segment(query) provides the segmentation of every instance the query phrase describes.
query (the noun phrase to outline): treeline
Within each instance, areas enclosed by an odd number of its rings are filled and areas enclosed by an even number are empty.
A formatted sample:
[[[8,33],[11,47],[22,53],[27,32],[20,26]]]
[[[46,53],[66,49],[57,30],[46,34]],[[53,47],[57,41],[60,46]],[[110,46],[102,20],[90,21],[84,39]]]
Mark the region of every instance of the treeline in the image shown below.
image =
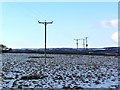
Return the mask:
[[[46,52],[48,54],[73,54],[88,55],[101,55],[114,56],[112,55],[116,56],[120,55],[119,52],[120,51],[116,48],[117,49],[113,48],[115,49],[107,49],[109,48],[105,49],[96,49],[98,50],[94,49],[89,49],[85,50],[87,49],[84,49],[80,48],[82,49],[68,48],[52,48],[54,49],[51,48],[49,49],[47,49]],[[8,53],[35,53],[44,54],[44,49],[13,49],[8,51],[10,52]]]
[[[114,56],[112,55],[116,56],[120,56],[120,52],[118,51],[120,51],[120,47],[107,47],[105,48],[86,48],[88,49],[82,48],[77,48],[79,49],[73,48],[47,48],[46,51],[47,54],[74,54],[89,55],[101,55]],[[36,49],[27,48],[25,49],[15,49],[9,48],[6,46],[2,44],[0,44],[0,52],[3,53],[35,53],[44,54],[44,48]]]

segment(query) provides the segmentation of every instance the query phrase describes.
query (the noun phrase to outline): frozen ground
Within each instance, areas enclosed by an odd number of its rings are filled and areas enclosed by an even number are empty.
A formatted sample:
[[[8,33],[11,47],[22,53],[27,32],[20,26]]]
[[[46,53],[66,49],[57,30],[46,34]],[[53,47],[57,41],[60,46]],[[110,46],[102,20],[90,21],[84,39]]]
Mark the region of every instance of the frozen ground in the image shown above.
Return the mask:
[[[27,57],[34,56],[44,56],[41,54],[17,54],[13,53],[11,54],[5,53],[7,54],[2,54],[2,73],[1,71],[2,79],[2,87],[5,88],[52,88],[63,88],[65,89],[70,88],[74,88],[78,89],[79,88],[118,88],[118,82],[120,79],[120,74],[118,71],[118,69],[120,69],[118,66],[118,58],[113,56],[101,56],[81,55],[64,55],[52,54],[46,55],[48,56],[55,57],[53,58],[47,58],[47,65],[44,64],[44,58],[29,58]]]

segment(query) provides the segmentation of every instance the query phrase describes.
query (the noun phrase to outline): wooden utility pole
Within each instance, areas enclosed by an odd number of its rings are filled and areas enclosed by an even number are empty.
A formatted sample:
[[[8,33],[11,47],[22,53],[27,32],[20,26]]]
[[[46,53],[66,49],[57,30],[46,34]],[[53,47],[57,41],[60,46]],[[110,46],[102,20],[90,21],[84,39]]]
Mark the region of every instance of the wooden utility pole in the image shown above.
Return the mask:
[[[39,24],[44,24],[45,26],[45,52],[44,50],[45,58],[45,65],[46,63],[46,34],[47,24],[52,24],[53,22],[54,21],[50,22],[47,22],[46,20],[43,22],[38,21]]]
[[[79,42],[77,42],[81,39],[73,39],[76,40],[76,45],[78,50],[78,46]]]
[[[86,48],[87,50],[88,45],[87,41],[88,37],[85,37],[86,43]]]

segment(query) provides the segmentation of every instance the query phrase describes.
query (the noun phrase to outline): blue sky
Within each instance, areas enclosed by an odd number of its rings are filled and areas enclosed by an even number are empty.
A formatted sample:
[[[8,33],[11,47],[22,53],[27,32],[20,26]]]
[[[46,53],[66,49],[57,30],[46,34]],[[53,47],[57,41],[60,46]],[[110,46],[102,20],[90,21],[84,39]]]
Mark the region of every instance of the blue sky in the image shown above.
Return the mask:
[[[40,2],[6,2],[2,3],[2,38],[0,38],[0,43],[7,45],[8,47],[15,48],[43,48],[44,46],[44,25],[40,24],[38,24],[38,20],[41,21],[47,20],[48,21],[53,21],[53,24],[47,25],[47,47],[51,48],[55,48],[60,47],[60,48],[65,47],[75,48],[76,46],[76,41],[74,41],[74,38],[78,38],[82,39],[86,37],[87,35],[88,39],[88,47],[98,47],[115,46],[119,45],[117,43],[112,36],[118,31],[117,25],[118,13],[118,3],[116,2],[64,2],[44,2],[46,3]],[[80,40],[79,43],[79,48],[83,47],[82,44],[82,40]]]

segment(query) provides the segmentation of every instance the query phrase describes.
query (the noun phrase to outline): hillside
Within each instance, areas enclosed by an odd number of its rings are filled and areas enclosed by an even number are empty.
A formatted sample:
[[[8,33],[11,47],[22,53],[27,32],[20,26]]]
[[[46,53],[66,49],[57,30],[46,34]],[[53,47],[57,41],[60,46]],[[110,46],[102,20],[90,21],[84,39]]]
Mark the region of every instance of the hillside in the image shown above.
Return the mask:
[[[86,48],[88,49],[81,48],[77,49],[75,48],[47,48],[46,51],[47,53],[52,54],[89,54],[104,55],[120,55],[119,53],[120,47],[106,47],[104,48]],[[44,53],[44,48],[36,49],[29,48],[25,48],[23,49],[16,49],[4,50],[1,52],[6,53]]]

